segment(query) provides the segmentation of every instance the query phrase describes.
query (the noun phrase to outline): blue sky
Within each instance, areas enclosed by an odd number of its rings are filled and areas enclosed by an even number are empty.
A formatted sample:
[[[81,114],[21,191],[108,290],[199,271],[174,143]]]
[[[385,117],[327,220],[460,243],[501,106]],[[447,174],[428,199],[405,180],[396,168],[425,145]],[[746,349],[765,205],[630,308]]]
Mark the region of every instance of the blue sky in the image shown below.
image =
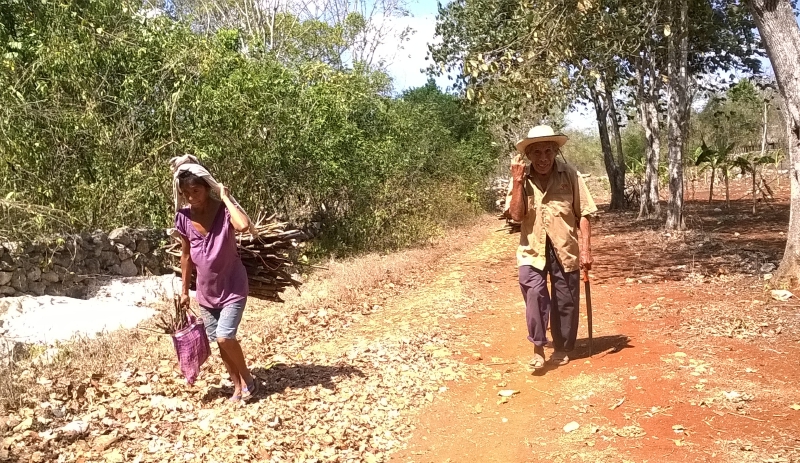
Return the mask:
[[[399,50],[397,42],[388,42],[379,49],[379,53],[390,63],[387,69],[394,81],[395,92],[399,92],[406,89],[423,85],[427,80],[427,74],[419,71],[429,64],[425,59],[428,44],[433,40],[435,29],[435,20],[438,10],[436,0],[411,0],[408,6],[410,17],[393,20],[393,26],[399,30],[407,26],[415,30],[409,41],[403,44],[403,48]],[[572,111],[567,114],[568,128],[582,130],[590,130],[596,127],[593,110],[584,109],[580,111]],[[446,89],[450,84],[446,76],[437,78],[437,82],[441,88]]]
[[[412,14],[420,16],[425,15],[435,15],[437,12],[437,0],[418,0],[409,5],[409,10]]]

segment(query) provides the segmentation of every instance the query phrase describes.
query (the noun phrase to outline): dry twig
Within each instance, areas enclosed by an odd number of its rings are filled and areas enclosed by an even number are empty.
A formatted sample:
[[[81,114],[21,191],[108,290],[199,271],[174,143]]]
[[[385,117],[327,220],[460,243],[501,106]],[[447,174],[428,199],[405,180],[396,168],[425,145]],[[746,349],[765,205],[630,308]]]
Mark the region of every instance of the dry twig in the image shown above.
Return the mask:
[[[186,307],[180,304],[180,300],[178,296],[173,297],[173,311],[162,315],[156,323],[156,327],[160,329],[166,334],[172,335],[188,326],[188,313]]]

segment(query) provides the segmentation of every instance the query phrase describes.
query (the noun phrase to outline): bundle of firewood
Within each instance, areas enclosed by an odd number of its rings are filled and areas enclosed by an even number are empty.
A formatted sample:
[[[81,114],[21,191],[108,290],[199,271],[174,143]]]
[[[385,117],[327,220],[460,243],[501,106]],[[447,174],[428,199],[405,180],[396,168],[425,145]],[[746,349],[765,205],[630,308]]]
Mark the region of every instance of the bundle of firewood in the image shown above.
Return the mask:
[[[277,302],[284,302],[279,295],[289,286],[297,288],[302,283],[292,278],[288,270],[294,266],[291,256],[291,251],[306,237],[301,230],[285,230],[287,223],[275,222],[273,216],[256,222],[256,236],[249,232],[237,233],[237,248],[242,261],[247,271],[249,283],[249,296]],[[181,273],[180,265],[181,245],[179,241],[170,245],[166,252],[176,258],[173,269],[177,274]]]

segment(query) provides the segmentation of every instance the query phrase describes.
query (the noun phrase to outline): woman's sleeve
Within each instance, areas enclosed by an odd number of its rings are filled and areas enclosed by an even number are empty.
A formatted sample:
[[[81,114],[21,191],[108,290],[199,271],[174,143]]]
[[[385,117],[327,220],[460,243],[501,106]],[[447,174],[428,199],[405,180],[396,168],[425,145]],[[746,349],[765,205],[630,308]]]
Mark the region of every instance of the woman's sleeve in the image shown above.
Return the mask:
[[[175,220],[175,228],[182,236],[187,237],[186,228],[186,218],[184,213],[180,210],[176,213]]]

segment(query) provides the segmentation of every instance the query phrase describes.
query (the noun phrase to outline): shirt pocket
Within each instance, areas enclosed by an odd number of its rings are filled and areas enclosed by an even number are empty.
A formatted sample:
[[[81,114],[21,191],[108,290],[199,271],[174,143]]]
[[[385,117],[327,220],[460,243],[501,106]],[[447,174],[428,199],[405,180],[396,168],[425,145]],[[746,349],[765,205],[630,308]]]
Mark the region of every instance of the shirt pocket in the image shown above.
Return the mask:
[[[571,189],[562,189],[554,192],[549,198],[548,205],[555,215],[566,218],[567,217],[574,217],[573,201],[573,197]]]

